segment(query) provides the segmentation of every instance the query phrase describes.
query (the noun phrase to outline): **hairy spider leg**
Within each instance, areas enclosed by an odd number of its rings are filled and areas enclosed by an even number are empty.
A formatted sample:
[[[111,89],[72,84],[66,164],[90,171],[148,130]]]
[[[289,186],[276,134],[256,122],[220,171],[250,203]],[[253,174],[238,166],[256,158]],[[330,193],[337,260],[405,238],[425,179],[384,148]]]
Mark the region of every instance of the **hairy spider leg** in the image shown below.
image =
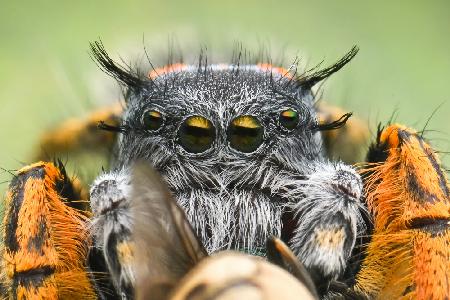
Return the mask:
[[[448,299],[450,295],[450,232],[449,228],[450,216],[449,185],[436,153],[424,140],[419,133],[400,125],[391,125],[378,133],[377,141],[369,150],[368,159],[370,163],[365,171],[366,176],[366,192],[368,206],[374,217],[374,232],[367,249],[367,255],[362,264],[362,268],[358,275],[355,289],[375,299]]]
[[[6,194],[4,219],[2,228],[1,261],[0,274],[4,292],[2,296],[11,299],[97,299],[94,284],[87,270],[86,264],[90,240],[87,226],[88,216],[72,207],[79,195],[71,184],[61,164],[57,167],[51,163],[38,162],[20,169],[13,179]]]
[[[369,140],[370,134],[367,124],[359,118],[352,116],[340,130],[328,130],[322,132],[323,141],[323,145],[330,159],[336,160],[340,159],[345,162],[351,164],[357,163],[363,161]],[[322,101],[320,101],[317,106],[318,119],[320,124],[326,124],[338,119],[345,114],[346,111],[338,107]]]
[[[108,155],[114,144],[116,137],[116,132],[111,131],[99,130],[98,126],[100,122],[104,122],[109,125],[114,126],[120,124],[120,116],[123,109],[122,104],[118,103],[113,105],[98,109],[92,112],[87,116],[83,118],[70,118],[59,125],[55,128],[44,133],[41,137],[39,143],[39,151],[35,154],[34,161],[47,160],[51,160],[55,157],[79,151],[93,150],[96,151],[104,149]]]

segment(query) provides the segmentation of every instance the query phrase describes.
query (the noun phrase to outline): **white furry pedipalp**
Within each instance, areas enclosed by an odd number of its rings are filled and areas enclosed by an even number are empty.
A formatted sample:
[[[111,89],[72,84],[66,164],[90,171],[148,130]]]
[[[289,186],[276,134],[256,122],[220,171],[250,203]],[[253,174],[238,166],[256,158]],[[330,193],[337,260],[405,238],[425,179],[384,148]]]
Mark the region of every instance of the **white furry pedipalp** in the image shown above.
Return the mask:
[[[133,220],[130,209],[130,176],[128,168],[103,174],[96,179],[91,187],[90,194],[90,202],[93,213],[93,217],[91,225],[94,238],[94,246],[98,248],[104,253],[105,261],[110,272],[113,283],[121,297],[126,297],[131,295],[135,280],[135,276],[131,258],[133,245],[131,239],[131,235],[133,228]]]
[[[360,210],[364,210],[360,199],[362,191],[362,183],[360,177],[352,167],[340,163],[317,164],[313,172],[303,180],[298,182],[298,187],[289,189],[286,193],[287,197],[293,199],[288,205],[294,214],[297,221],[297,227],[290,242],[291,247],[308,269],[319,269],[324,276],[334,279],[343,272],[354,245],[357,236],[363,229],[363,223]]]

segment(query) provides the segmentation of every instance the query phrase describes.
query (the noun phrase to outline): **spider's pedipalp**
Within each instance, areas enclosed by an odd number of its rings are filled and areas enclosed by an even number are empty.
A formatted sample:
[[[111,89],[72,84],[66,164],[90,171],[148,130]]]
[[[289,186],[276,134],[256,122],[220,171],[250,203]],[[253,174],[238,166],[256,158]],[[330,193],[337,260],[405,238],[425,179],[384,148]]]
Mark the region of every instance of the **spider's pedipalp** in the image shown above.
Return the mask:
[[[130,191],[130,176],[128,170],[121,170],[100,175],[93,184],[90,191],[90,200],[93,213],[92,227],[92,231],[94,235],[94,246],[102,250],[115,287],[118,291],[119,295],[126,297],[132,296],[134,284],[134,273],[132,265],[133,253],[133,244],[130,237],[132,232],[132,219],[130,211],[129,195]]]
[[[291,247],[308,269],[312,271],[319,289],[323,293],[327,291],[329,282],[338,278],[344,272],[358,233],[362,228],[360,211],[361,207],[362,181],[354,169],[341,163],[319,163],[305,179],[295,183],[295,187],[291,187],[287,195],[290,199],[289,206],[293,213],[297,224],[290,242]]]

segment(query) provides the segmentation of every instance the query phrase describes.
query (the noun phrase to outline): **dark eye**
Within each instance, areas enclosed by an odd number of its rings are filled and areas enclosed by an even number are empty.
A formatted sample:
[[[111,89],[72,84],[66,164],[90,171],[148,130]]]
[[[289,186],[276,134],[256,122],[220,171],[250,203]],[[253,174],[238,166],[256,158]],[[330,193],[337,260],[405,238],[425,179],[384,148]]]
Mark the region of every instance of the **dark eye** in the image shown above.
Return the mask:
[[[142,120],[142,124],[143,123],[145,129],[154,131],[159,129],[162,126],[163,122],[163,118],[161,113],[155,110],[149,110],[144,113]]]
[[[288,109],[286,110],[285,110],[280,113],[279,120],[280,124],[287,129],[291,130],[295,128],[298,125],[299,121],[299,116],[298,112],[292,109]]]
[[[239,151],[248,153],[254,151],[262,144],[263,140],[263,134],[264,130],[261,124],[255,117],[251,116],[239,116],[234,119],[231,123],[228,129],[228,139],[230,143],[231,147]]]
[[[181,146],[187,151],[193,153],[198,153],[203,152],[210,148],[216,136],[215,129],[212,123],[207,119],[201,116],[191,116],[185,120],[182,124],[179,129],[178,135]]]

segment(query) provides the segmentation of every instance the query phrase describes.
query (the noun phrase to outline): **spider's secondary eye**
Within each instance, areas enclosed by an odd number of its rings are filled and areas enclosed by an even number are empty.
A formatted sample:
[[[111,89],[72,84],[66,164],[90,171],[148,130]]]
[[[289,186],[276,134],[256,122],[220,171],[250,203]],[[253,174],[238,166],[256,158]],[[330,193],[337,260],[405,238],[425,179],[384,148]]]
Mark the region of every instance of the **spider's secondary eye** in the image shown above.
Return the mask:
[[[207,119],[201,116],[191,116],[184,121],[180,127],[178,134],[179,140],[182,147],[187,151],[193,153],[198,153],[203,152],[210,148],[216,136],[215,129],[212,123]]]
[[[231,147],[239,151],[248,153],[254,151],[262,144],[263,140],[263,134],[264,130],[261,124],[255,117],[246,115],[248,116],[240,116],[234,119],[231,123],[228,129],[228,139],[230,143]]]
[[[149,110],[144,113],[144,114],[142,118],[142,122],[144,126],[145,129],[154,131],[158,129],[162,126],[163,122],[163,118],[161,113],[155,110]]]
[[[280,124],[287,129],[291,130],[295,128],[299,122],[299,116],[298,112],[292,109],[289,109],[285,110],[280,113],[279,120]]]

